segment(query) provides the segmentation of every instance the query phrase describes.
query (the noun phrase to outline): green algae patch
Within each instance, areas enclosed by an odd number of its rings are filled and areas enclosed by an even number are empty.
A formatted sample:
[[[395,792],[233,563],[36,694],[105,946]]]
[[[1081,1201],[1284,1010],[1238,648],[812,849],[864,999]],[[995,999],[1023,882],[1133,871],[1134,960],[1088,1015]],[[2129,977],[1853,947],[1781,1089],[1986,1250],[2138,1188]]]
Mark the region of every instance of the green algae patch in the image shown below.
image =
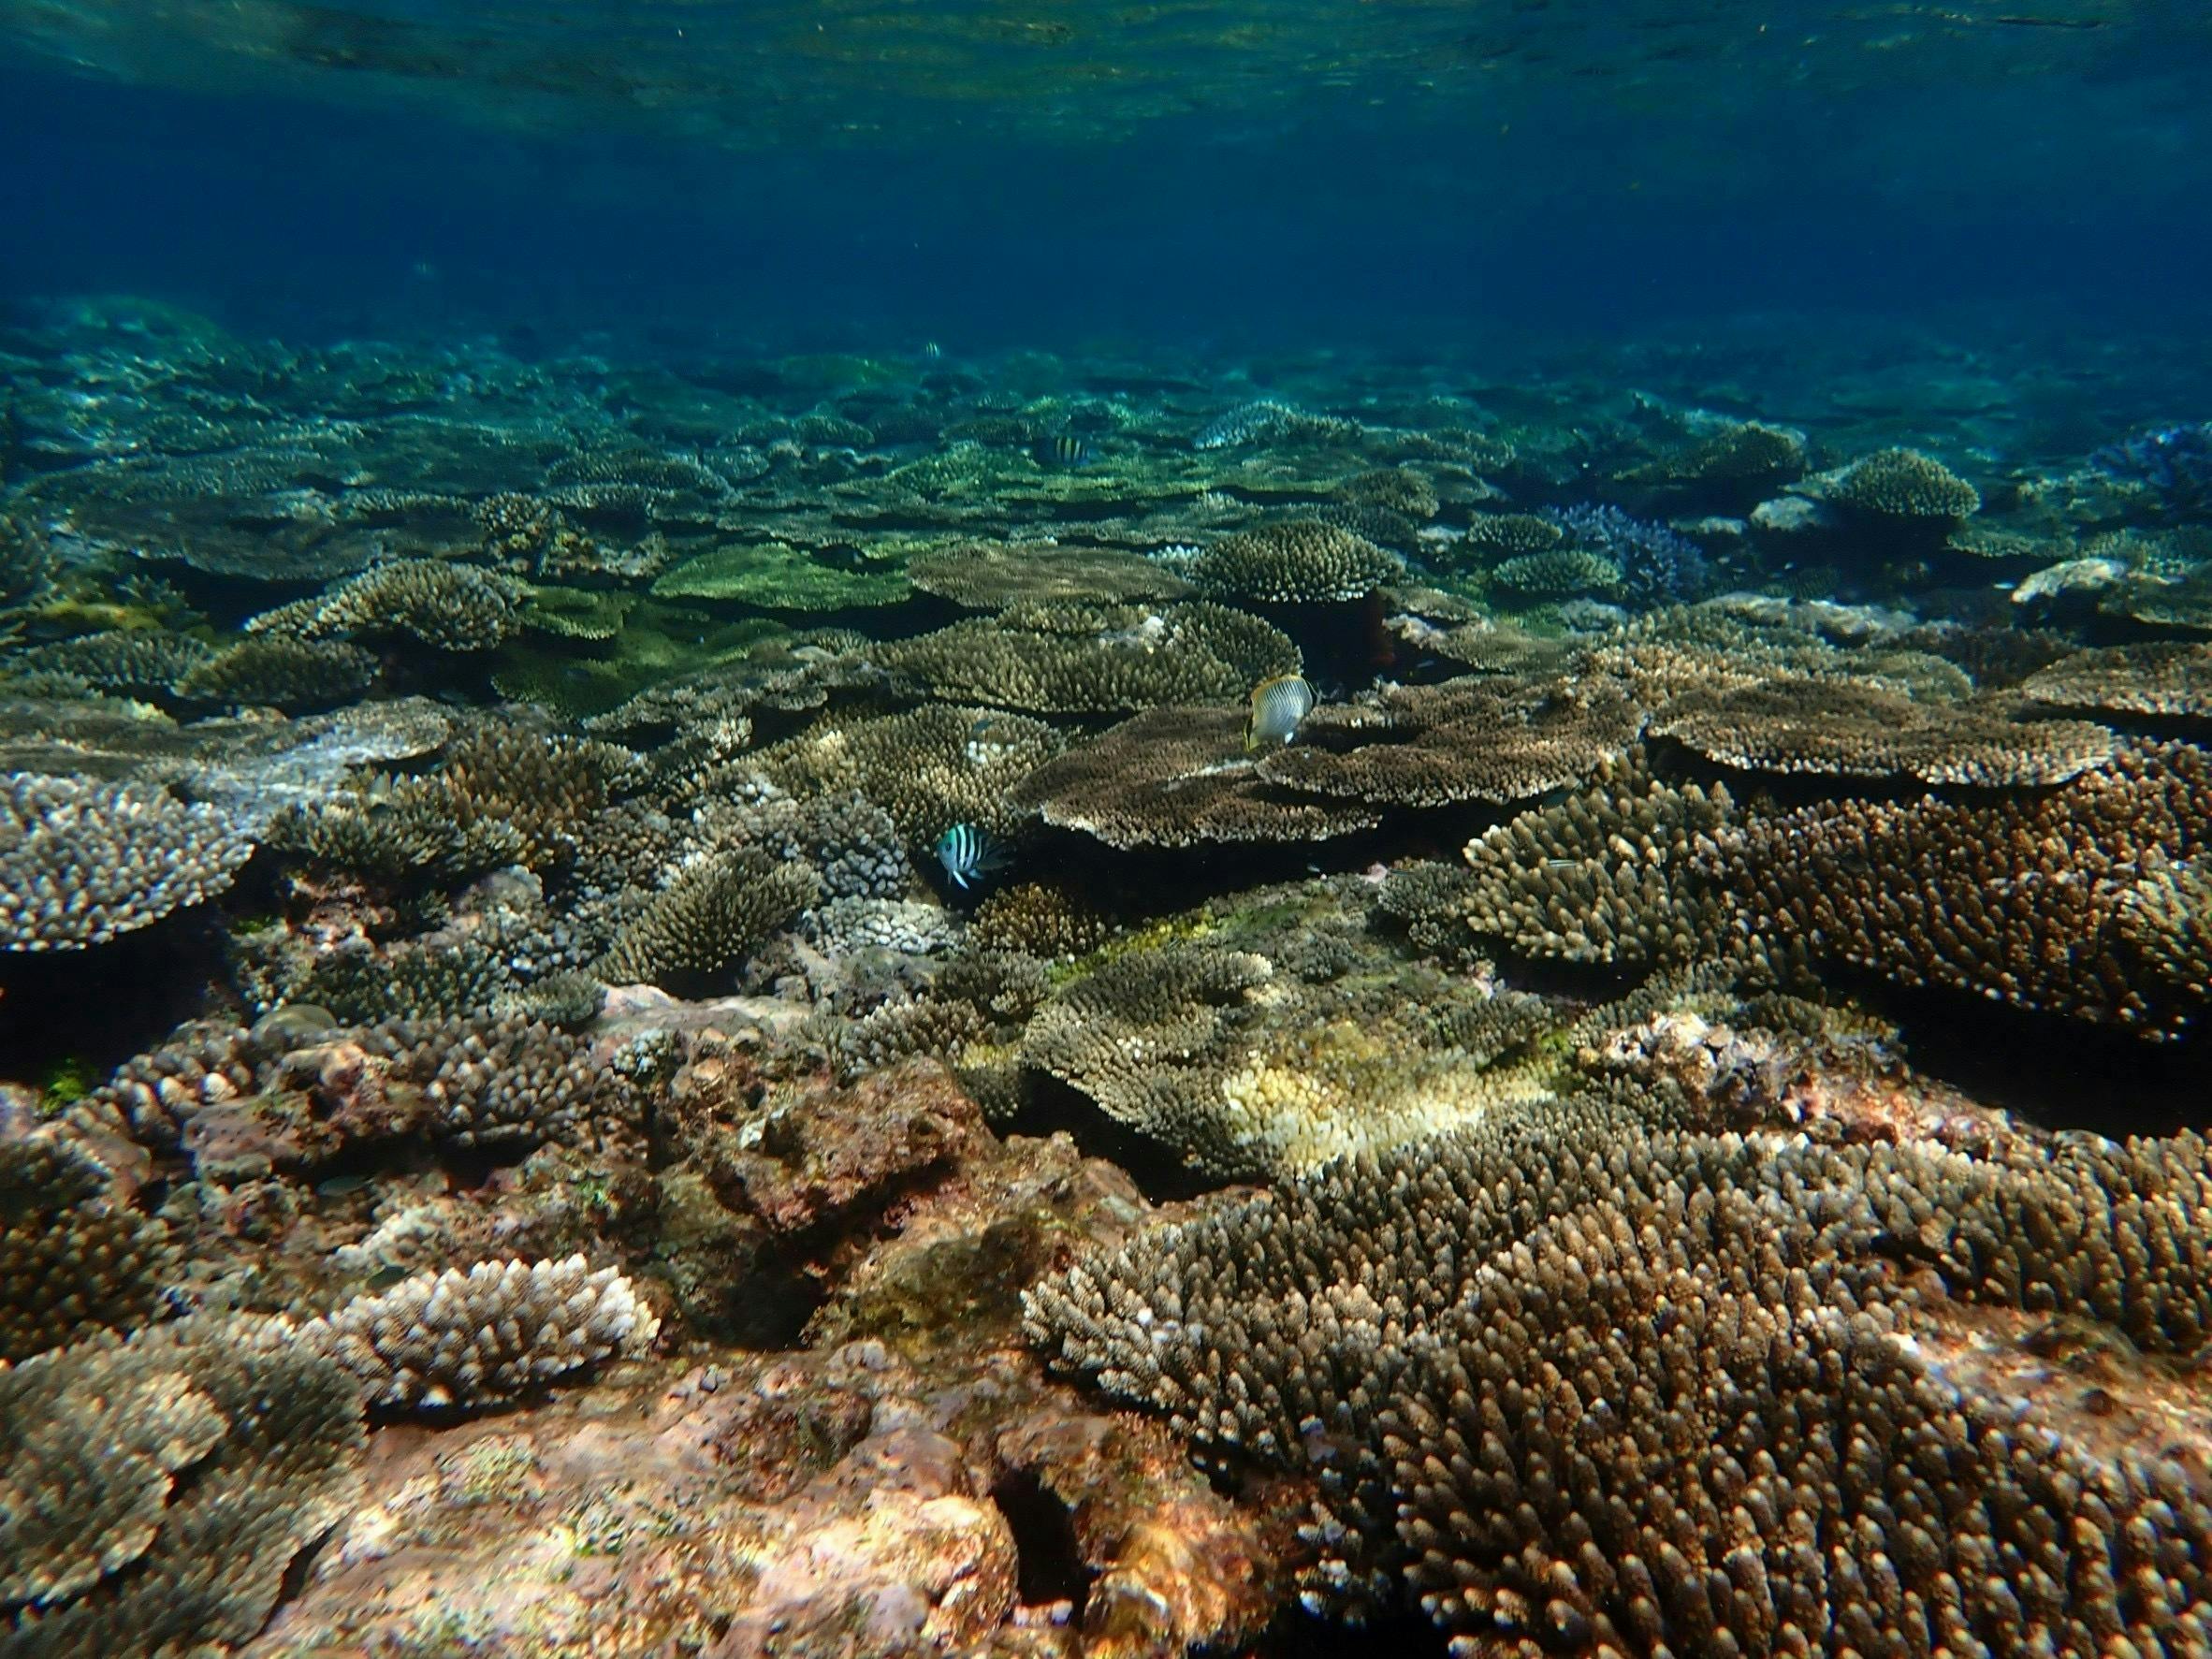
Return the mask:
[[[522,616],[525,627],[534,632],[565,637],[592,640],[611,639],[620,633],[631,611],[637,603],[637,594],[621,590],[546,585],[531,589]]]
[[[499,650],[490,674],[492,685],[503,696],[549,708],[570,718],[585,718],[610,710],[650,686],[723,662],[785,633],[783,625],[764,617],[717,617],[705,606],[645,599],[631,607],[618,633],[603,642],[577,635],[527,634]]]
[[[655,596],[742,604],[755,608],[820,612],[882,606],[900,603],[912,592],[902,570],[852,570],[823,562],[779,542],[754,546],[724,547],[699,556],[662,575],[652,586]]]

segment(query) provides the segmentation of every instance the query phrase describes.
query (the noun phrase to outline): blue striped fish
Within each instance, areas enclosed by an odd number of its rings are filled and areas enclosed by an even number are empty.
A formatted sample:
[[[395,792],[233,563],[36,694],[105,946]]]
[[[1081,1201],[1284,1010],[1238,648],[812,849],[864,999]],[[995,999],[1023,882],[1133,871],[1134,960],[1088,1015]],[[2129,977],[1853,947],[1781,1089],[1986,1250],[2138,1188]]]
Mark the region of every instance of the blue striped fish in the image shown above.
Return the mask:
[[[1299,675],[1280,675],[1261,681],[1251,693],[1245,740],[1248,752],[1273,745],[1286,745],[1293,740],[1301,724],[1318,700],[1313,687]]]
[[[949,880],[964,890],[1006,866],[1006,854],[984,832],[970,822],[961,822],[950,827],[937,841],[934,851]]]

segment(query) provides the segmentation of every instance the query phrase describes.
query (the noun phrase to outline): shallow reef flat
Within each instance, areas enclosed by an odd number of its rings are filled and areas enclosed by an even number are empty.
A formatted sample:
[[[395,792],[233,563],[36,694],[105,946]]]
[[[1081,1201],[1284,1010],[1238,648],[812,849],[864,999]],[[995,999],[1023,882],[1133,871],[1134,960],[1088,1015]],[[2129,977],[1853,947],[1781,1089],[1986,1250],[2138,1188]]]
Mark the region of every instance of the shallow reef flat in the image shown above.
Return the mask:
[[[1654,342],[1500,367],[1331,353],[1210,365],[1124,356],[707,355],[677,367],[455,346],[256,343],[160,306],[100,299],[14,313],[0,339],[0,1654],[1110,1655],[1410,1651],[1469,1655],[2212,1653],[2212,426],[2174,424],[2175,366],[2108,357],[2057,425],[2038,356],[1930,345],[1916,381],[1863,341]]]

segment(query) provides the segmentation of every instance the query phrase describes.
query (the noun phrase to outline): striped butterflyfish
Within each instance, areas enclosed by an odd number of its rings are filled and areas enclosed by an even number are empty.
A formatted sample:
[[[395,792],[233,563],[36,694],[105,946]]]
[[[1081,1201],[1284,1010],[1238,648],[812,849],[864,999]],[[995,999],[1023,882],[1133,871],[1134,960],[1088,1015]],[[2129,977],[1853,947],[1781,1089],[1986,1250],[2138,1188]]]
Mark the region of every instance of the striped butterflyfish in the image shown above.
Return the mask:
[[[1301,724],[1316,705],[1317,695],[1312,686],[1302,677],[1294,674],[1273,677],[1260,682],[1251,692],[1245,739],[1247,751],[1289,743],[1294,739]]]

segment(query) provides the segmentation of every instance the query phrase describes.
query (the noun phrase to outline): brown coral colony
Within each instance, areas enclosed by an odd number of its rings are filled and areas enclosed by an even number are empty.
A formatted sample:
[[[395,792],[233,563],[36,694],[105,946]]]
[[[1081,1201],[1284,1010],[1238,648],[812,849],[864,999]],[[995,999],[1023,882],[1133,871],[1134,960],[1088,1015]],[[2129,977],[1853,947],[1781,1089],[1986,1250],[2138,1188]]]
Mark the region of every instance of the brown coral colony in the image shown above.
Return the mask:
[[[1269,380],[1042,358],[765,357],[684,375],[481,353],[457,365],[265,349],[211,335],[199,368],[149,376],[127,331],[54,323],[39,376],[0,368],[43,458],[0,508],[0,1653],[507,1652],[1105,1655],[1321,1652],[1360,1621],[1468,1657],[2212,1653],[2212,1231],[2210,545],[2187,510],[1999,455],[1962,423],[1905,425],[1807,394],[1803,429],[1732,413],[1740,386],[1561,395],[1377,360],[1352,392],[1286,359]],[[60,409],[123,423],[64,464]]]

